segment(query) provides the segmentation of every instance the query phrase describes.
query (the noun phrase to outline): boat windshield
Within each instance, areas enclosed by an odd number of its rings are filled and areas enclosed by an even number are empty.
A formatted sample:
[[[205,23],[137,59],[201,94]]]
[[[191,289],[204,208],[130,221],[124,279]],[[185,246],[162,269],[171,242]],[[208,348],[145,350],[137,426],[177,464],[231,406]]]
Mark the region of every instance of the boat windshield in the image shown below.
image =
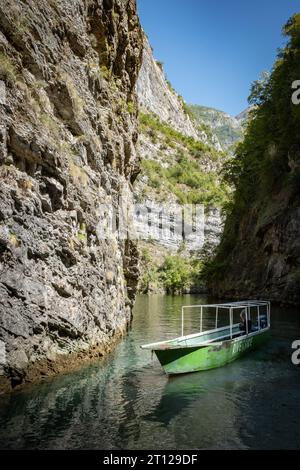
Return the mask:
[[[183,338],[186,333],[185,323],[186,313],[188,309],[196,309],[199,313],[199,332],[210,331],[225,329],[229,329],[229,335],[231,339],[238,334],[244,334],[248,335],[249,333],[270,327],[270,302],[263,300],[248,300],[244,301],[232,302],[216,304],[182,306],[181,317],[181,335]],[[211,324],[212,318],[214,322],[214,328],[212,329]],[[204,320],[209,318],[210,322]],[[209,325],[206,329],[203,327]],[[224,318],[226,319],[224,326]]]

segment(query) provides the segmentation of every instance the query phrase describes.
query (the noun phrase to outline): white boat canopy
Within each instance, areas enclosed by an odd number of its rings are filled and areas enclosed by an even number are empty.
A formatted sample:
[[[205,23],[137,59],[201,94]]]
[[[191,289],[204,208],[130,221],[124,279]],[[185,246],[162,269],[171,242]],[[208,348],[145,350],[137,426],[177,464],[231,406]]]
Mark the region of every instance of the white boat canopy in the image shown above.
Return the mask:
[[[260,327],[261,308],[265,307],[266,310],[267,322],[268,327],[270,327],[270,301],[262,300],[244,300],[242,301],[229,302],[223,303],[213,304],[191,305],[182,306],[181,315],[181,335],[184,336],[184,314],[186,309],[200,309],[200,334],[203,330],[203,310],[207,308],[208,309],[215,309],[215,329],[219,328],[218,327],[218,318],[220,310],[228,310],[229,316],[229,324],[232,338],[233,320],[233,311],[237,309],[243,310],[245,315],[246,333],[248,335],[248,321],[251,315],[251,309],[256,307],[257,317],[257,322],[259,329]]]

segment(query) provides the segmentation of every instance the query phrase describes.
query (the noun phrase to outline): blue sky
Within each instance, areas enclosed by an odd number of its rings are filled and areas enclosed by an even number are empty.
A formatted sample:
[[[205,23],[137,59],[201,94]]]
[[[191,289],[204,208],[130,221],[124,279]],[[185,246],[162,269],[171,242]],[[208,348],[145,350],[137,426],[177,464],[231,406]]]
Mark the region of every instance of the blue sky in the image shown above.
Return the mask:
[[[280,29],[293,13],[300,11],[300,0],[137,0],[139,13],[142,25],[149,38],[154,51],[155,58],[164,62],[165,73],[173,86],[188,102],[214,107],[235,115],[246,108],[251,83],[258,78],[261,72],[270,69],[275,59],[278,48],[285,44]]]

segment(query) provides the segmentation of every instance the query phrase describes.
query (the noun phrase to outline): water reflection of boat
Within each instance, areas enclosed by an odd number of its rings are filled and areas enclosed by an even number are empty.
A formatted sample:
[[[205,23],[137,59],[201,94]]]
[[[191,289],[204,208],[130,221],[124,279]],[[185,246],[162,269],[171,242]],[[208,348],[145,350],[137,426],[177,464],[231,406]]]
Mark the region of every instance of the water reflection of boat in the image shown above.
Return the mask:
[[[231,393],[232,388],[237,381],[236,378],[241,379],[244,370],[235,367],[228,372],[223,369],[217,369],[212,373],[205,371],[192,374],[173,376],[166,383],[159,402],[156,407],[147,415],[144,418],[150,421],[155,421],[167,425],[173,420],[179,417],[183,413],[187,413],[189,407],[198,409],[203,415],[204,409],[208,405],[207,400],[211,401],[213,396],[217,397],[218,405],[222,402],[225,407],[225,401],[227,414],[233,405]]]
[[[219,304],[182,306],[182,335],[177,338],[165,341],[143,345],[142,348],[154,351],[166,374],[180,374],[217,368],[233,361],[248,351],[257,347],[269,337],[270,323],[270,302],[264,301],[242,301],[236,302]],[[184,336],[184,314],[186,309],[200,309],[200,332]],[[215,328],[207,331],[203,331],[203,318],[204,312],[215,310]],[[229,325],[218,327],[219,311],[226,311],[229,315]],[[234,323],[234,317],[238,313],[242,323]]]

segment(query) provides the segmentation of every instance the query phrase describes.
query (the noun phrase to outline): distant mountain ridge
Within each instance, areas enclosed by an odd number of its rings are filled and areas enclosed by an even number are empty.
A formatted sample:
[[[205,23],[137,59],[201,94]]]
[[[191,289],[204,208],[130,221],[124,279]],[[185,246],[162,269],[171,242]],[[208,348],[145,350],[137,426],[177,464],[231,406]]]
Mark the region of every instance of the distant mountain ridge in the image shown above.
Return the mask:
[[[188,105],[188,108],[196,121],[200,124],[204,124],[210,127],[212,131],[217,137],[224,151],[232,151],[233,147],[242,137],[245,123],[248,117],[250,108],[248,108],[235,117],[228,114],[223,111],[213,108],[197,105]]]

